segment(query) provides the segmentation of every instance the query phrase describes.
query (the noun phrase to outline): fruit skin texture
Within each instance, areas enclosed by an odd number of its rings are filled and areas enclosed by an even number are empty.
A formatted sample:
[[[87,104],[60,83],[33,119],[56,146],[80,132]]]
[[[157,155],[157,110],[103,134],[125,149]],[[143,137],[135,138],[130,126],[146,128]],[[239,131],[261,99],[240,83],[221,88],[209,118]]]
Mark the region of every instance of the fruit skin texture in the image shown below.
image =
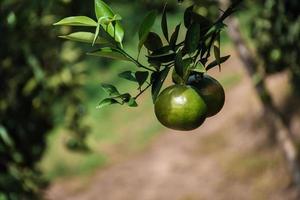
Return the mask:
[[[215,79],[208,75],[204,74],[201,78],[199,75],[194,75],[190,76],[187,82],[187,84],[193,86],[203,98],[207,106],[207,117],[210,117],[215,115],[223,108],[225,101],[225,93],[223,88],[221,84]]]
[[[155,103],[155,114],[158,120],[165,126],[172,129],[184,131],[192,130],[198,128],[204,121],[206,117],[207,106],[202,98],[194,88],[190,86],[178,85],[173,85],[165,89],[164,89],[158,97]]]

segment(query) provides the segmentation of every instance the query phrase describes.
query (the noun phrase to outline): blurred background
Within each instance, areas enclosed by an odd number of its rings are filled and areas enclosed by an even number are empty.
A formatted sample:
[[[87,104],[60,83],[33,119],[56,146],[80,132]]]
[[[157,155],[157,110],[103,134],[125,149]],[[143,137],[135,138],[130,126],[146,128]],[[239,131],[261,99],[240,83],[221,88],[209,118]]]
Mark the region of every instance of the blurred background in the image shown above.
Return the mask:
[[[222,55],[232,55],[223,66],[222,72],[213,69],[210,74],[218,79],[223,85],[226,91],[226,102],[222,111],[215,117],[209,118],[203,126],[193,132],[179,132],[166,129],[156,120],[150,95],[146,93],[138,102],[140,107],[134,108],[113,106],[97,110],[96,106],[105,95],[100,86],[100,82],[110,82],[119,87],[121,91],[135,91],[136,85],[118,78],[118,73],[135,68],[129,63],[119,62],[87,56],[85,52],[92,48],[88,45],[61,40],[56,36],[73,32],[77,28],[61,27],[52,27],[53,23],[66,16],[85,15],[94,18],[94,10],[93,1],[69,0],[34,0],[30,1],[14,0],[0,0],[0,190],[0,200],[39,199],[69,199],[87,200],[91,199],[116,200],[158,200],[162,199],[187,200],[218,199],[297,199],[297,193],[300,183],[300,170],[298,159],[299,124],[300,48],[300,17],[299,12],[300,2],[296,0],[276,0],[244,1],[239,10],[227,23],[228,27],[222,34]],[[154,9],[161,11],[165,1],[157,0],[110,0],[109,5],[124,18],[122,22],[126,32],[124,45],[130,54],[135,56],[137,52],[138,30],[141,20],[149,10]],[[184,9],[194,2],[186,0],[181,6],[174,0],[168,2],[169,29],[173,31],[178,22],[182,22]],[[195,2],[201,15],[216,18],[221,11],[217,8],[226,6],[226,0],[219,5],[217,1],[199,0]],[[160,32],[160,24],[158,19],[154,29]],[[169,78],[166,85],[172,84]],[[185,33],[181,32],[182,40]]]

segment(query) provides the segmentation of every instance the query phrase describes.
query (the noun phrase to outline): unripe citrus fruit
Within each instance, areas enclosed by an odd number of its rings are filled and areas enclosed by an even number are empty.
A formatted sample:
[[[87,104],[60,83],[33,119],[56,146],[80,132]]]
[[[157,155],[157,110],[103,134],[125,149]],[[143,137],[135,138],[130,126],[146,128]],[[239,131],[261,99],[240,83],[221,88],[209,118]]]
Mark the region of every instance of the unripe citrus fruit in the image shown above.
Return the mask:
[[[202,98],[194,88],[190,86],[178,85],[173,85],[163,90],[156,100],[155,105],[155,114],[158,120],[165,126],[172,129],[186,131],[195,129],[199,127],[204,121],[206,117],[207,106]]]
[[[208,75],[205,75],[201,76],[198,74],[189,77],[187,84],[193,86],[203,98],[207,106],[207,117],[210,117],[216,115],[222,108],[224,104],[225,100],[225,93],[223,88],[221,84],[215,79]]]

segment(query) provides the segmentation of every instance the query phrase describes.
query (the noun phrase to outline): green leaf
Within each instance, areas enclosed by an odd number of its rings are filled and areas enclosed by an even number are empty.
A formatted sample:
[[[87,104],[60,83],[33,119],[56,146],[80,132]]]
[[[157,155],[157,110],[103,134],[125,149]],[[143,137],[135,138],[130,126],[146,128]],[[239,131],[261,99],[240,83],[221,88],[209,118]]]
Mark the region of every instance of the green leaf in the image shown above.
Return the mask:
[[[114,104],[119,104],[119,102],[113,98],[108,98],[104,99],[100,102],[96,108],[100,109],[106,106]]]
[[[221,63],[220,57],[221,59],[220,54],[220,49],[216,46],[214,44],[214,55],[217,63],[219,67],[219,70],[221,70],[221,68],[220,61]]]
[[[194,6],[192,6],[188,7],[185,11],[184,16],[184,24],[186,28],[189,28],[192,23],[192,15]]]
[[[118,60],[130,61],[132,61],[121,52],[123,51],[113,48],[109,47],[105,47],[100,49],[99,49],[95,51],[87,53],[88,55],[104,57]]]
[[[175,49],[178,38],[179,33],[181,24],[178,24],[175,29],[171,37],[170,42],[170,46],[174,51]]]
[[[200,25],[201,29],[201,36],[203,36],[210,28],[213,24],[209,19],[194,12],[194,6],[191,6],[187,8],[184,14],[184,24],[186,28],[188,28],[194,23],[196,23]]]
[[[184,65],[182,57],[182,54],[181,50],[179,50],[175,57],[175,70],[177,74],[181,77],[183,77],[184,73]]]
[[[147,56],[148,58],[148,60],[151,64],[152,62],[157,63],[155,62],[162,63],[167,63],[173,61],[174,61],[175,55],[177,55],[173,52],[170,52],[166,53],[158,55],[153,55]]]
[[[101,86],[106,93],[108,93],[108,95],[112,96],[116,96],[120,95],[120,94],[116,87],[110,84],[108,84],[102,83]]]
[[[151,78],[153,82],[152,88],[151,90],[153,102],[155,103],[156,100],[158,96],[162,86],[169,72],[170,68],[166,67],[165,69],[159,72],[156,72],[152,73],[152,77]]]
[[[153,51],[154,51],[162,47],[163,45],[162,41],[158,34],[157,34],[153,32],[149,32],[149,33],[145,42],[144,43],[145,46],[148,50]]]
[[[216,61],[216,60],[210,63],[206,68],[207,71],[212,68],[219,65],[220,64],[224,63],[225,61],[229,59],[230,55],[223,57],[220,58],[220,62]]]
[[[119,77],[130,81],[137,82],[137,81],[134,75],[133,76],[133,72],[129,71],[125,71],[123,72],[118,75]]]
[[[198,23],[194,23],[188,28],[185,40],[185,49],[186,49],[188,53],[193,53],[198,48],[200,40],[200,27]]]
[[[135,98],[130,98],[130,99],[127,104],[128,104],[129,107],[137,107],[138,105]]]
[[[168,27],[167,18],[166,11],[167,3],[166,3],[163,10],[161,25],[162,30],[165,37],[168,42],[169,42],[169,38]]]
[[[205,73],[206,71],[206,70],[202,63],[200,62],[198,62],[195,68],[191,69],[191,71],[202,73]]]
[[[87,43],[93,43],[93,40],[95,36],[95,34],[90,32],[75,32],[68,35],[62,36],[58,36],[61,38],[70,40],[75,41]],[[97,44],[105,44],[109,42],[106,39],[98,37],[96,41],[94,42]]]
[[[149,75],[149,72],[145,71],[137,71],[135,74],[136,81],[137,81],[140,87],[145,83]]]
[[[97,26],[97,22],[90,18],[85,16],[73,16],[65,18],[54,24],[52,25],[57,25],[74,26],[92,26],[96,27]]]
[[[0,138],[7,146],[12,147],[14,146],[14,144],[12,140],[6,130],[4,126],[0,125]]]
[[[183,77],[181,78],[186,79],[191,65],[193,63],[193,59],[191,58],[187,58],[183,60]]]
[[[157,12],[155,11],[151,11],[144,19],[141,24],[141,25],[139,29],[139,38],[138,51],[140,52],[141,49],[143,45],[146,40],[149,33],[151,29],[154,24],[157,14]]]
[[[120,95],[116,97],[115,98],[115,99],[118,98],[122,100],[122,102],[128,102],[130,100],[131,96],[129,93],[125,93]]]
[[[98,23],[97,27],[95,31],[94,37],[92,45],[94,45],[98,37],[100,32],[100,28],[101,24]]]
[[[114,26],[111,22],[109,25],[107,25],[101,24],[105,31],[106,30],[117,42],[121,43],[124,37],[124,30],[121,25],[119,21],[116,21]],[[115,14],[111,8],[105,3],[101,0],[95,0],[95,12],[97,19],[100,19],[102,17],[108,17],[112,19],[114,18]]]

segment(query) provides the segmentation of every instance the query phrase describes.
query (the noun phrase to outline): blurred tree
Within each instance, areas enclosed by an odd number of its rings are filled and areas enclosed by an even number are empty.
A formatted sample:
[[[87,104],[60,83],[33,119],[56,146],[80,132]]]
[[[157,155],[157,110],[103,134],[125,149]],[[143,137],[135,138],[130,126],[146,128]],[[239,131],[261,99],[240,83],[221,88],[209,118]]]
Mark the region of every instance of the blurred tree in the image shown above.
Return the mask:
[[[80,0],[23,1],[19,0],[2,0],[0,8],[0,28],[1,32],[0,49],[0,172],[0,199],[36,199],[40,190],[46,184],[36,166],[42,156],[46,147],[46,136],[55,124],[55,119],[60,120],[65,119],[65,124],[73,135],[66,143],[67,147],[78,150],[86,150],[84,139],[87,133],[87,129],[80,120],[84,113],[84,108],[81,103],[84,96],[80,89],[85,79],[85,70],[74,63],[79,61],[80,57],[76,56],[72,59],[61,59],[63,50],[61,41],[57,39],[58,32],[69,30],[58,30],[51,27],[54,21],[63,16],[75,13],[87,13],[92,11],[93,2],[79,6]]]
[[[264,118],[271,130],[270,138],[276,138],[285,156],[289,170],[290,170],[294,185],[299,189],[300,187],[300,175],[299,154],[288,123],[285,117],[273,103],[273,99],[265,84],[265,79],[266,77],[264,71],[268,73],[278,72],[285,68],[289,67],[294,75],[295,73],[294,69],[298,66],[295,62],[299,53],[297,41],[300,38],[294,35],[295,31],[297,36],[297,29],[291,32],[285,33],[284,30],[289,30],[291,25],[292,27],[299,26],[299,22],[296,26],[293,20],[287,20],[285,15],[289,15],[289,11],[281,12],[287,8],[283,1],[277,0],[267,0],[262,2],[258,0],[254,5],[254,1],[250,1],[249,9],[255,9],[259,8],[259,13],[255,12],[252,22],[253,26],[252,38],[257,46],[257,54],[254,56],[247,43],[241,33],[238,20],[235,18],[230,18],[228,22],[229,31],[229,35],[233,41],[239,55],[244,64],[249,75],[252,79],[256,92],[262,103],[264,114]],[[229,1],[230,0],[221,0],[225,8]],[[294,17],[299,14],[295,13],[290,15]],[[262,64],[257,60],[260,60],[264,63]],[[264,70],[260,70],[263,65]],[[289,10],[292,14],[293,10]]]
[[[287,1],[279,0],[265,0],[263,1],[256,1],[255,4],[257,4],[255,12],[256,20],[252,21],[251,35],[256,46],[257,52],[264,64],[265,69],[267,73],[271,73],[278,72],[284,69],[288,69],[291,73],[292,77],[292,82],[295,90],[299,95],[300,83],[300,56],[299,58],[300,50],[300,16],[299,12],[300,4],[299,0],[291,0]],[[249,3],[253,5],[253,2]]]

